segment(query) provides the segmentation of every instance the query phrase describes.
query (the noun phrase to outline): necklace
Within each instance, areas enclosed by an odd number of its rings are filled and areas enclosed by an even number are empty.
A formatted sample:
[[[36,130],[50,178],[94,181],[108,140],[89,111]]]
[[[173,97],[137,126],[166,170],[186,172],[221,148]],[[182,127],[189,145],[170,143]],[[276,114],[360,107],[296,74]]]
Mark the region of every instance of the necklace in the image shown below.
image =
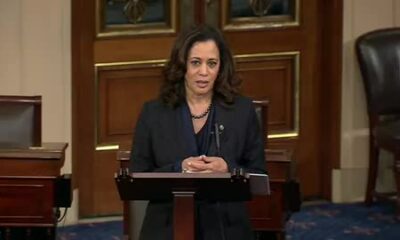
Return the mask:
[[[191,113],[191,118],[194,119],[199,119],[203,118],[209,113],[211,109],[212,103],[210,103],[210,104],[204,112],[198,115],[195,115]]]

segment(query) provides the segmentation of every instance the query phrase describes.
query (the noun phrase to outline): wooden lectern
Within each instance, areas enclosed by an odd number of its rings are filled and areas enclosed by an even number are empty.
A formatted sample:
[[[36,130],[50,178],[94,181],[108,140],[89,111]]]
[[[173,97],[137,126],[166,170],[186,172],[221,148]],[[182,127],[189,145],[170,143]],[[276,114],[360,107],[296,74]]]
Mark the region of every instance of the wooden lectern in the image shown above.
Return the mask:
[[[194,240],[195,227],[194,218],[194,204],[195,200],[226,201],[247,201],[251,199],[253,195],[265,195],[269,194],[268,176],[264,174],[250,174],[244,173],[240,170],[229,173],[212,173],[208,174],[184,173],[133,173],[129,174],[126,170],[120,170],[120,173],[116,174],[115,179],[121,199],[122,201],[135,200],[171,200],[174,204],[174,227],[173,232],[174,236],[174,240]]]
[[[44,143],[39,147],[34,147],[23,149],[0,149],[0,239],[35,239],[36,231],[45,230],[45,235],[40,238],[44,240],[51,240],[55,239],[55,229],[57,221],[56,217],[54,213],[55,201],[56,182],[60,175],[60,170],[64,162],[67,143]],[[13,230],[21,230],[24,232],[22,237],[13,237]]]

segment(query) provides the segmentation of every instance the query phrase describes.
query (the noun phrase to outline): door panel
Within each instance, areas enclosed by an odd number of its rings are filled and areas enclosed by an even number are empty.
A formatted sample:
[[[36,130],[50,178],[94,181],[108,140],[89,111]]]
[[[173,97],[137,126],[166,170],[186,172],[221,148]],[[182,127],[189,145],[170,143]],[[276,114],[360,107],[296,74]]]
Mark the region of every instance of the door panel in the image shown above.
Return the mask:
[[[270,135],[285,134],[290,134],[294,135],[298,134],[298,99],[296,98],[299,88],[299,77],[297,73],[299,54],[298,52],[286,53],[264,54],[252,54],[239,56],[236,58],[238,75],[243,79],[242,92],[255,99],[269,99],[269,112],[270,116],[268,120],[268,130]]]
[[[117,145],[122,142],[128,142],[132,140],[134,124],[137,120],[139,114],[143,103],[157,97],[161,84],[162,69],[164,62],[160,61],[158,62],[155,61],[151,62],[137,62],[113,64],[98,64],[96,68],[98,89],[97,90],[97,116],[96,120],[97,126],[97,148],[104,146]]]
[[[118,167],[115,149],[130,147],[134,127],[144,101],[157,97],[162,78],[162,71],[177,33],[195,23],[206,22],[221,29],[236,59],[238,72],[243,80],[242,94],[259,99],[270,99],[268,123],[269,137],[268,147],[289,149],[294,152],[293,160],[297,162],[297,171],[304,196],[328,197],[326,187],[331,185],[326,163],[320,156],[338,156],[337,140],[338,128],[336,118],[326,119],[325,115],[331,111],[322,104],[336,107],[340,102],[338,91],[328,92],[327,83],[337,83],[337,78],[322,78],[322,70],[331,68],[323,63],[331,63],[332,69],[338,69],[339,62],[324,58],[324,47],[341,46],[330,39],[333,32],[328,31],[334,24],[324,16],[333,16],[332,12],[341,11],[341,0],[272,0],[272,6],[254,5],[249,4],[263,1],[233,0],[199,0],[140,1],[124,0],[72,0],[73,98],[73,143],[74,185],[79,188],[80,216],[86,216],[115,214],[122,212],[122,205],[114,185],[113,176]],[[325,142],[334,143],[329,146],[325,146],[319,151],[318,144]],[[327,134],[321,127],[335,127]],[[123,12],[125,4],[130,4],[129,11]],[[321,124],[321,120],[328,120]]]
[[[263,95],[270,99],[270,107],[271,111],[269,123],[269,129],[273,130],[269,147],[274,147],[274,142],[281,142],[282,138],[289,138],[285,147],[294,150],[293,159],[296,163],[304,196],[320,196],[323,182],[321,178],[321,162],[319,156],[319,151],[315,148],[319,141],[319,80],[315,73],[316,69],[320,69],[320,50],[317,43],[320,39],[318,26],[319,6],[318,1],[308,0],[310,1],[273,1],[272,8],[274,3],[280,2],[281,5],[290,5],[281,14],[269,16],[259,16],[250,13],[242,17],[235,17],[233,4],[244,5],[246,1],[222,1],[225,7],[221,8],[223,19],[221,27],[235,55],[247,55],[263,53],[285,54],[287,52],[297,52],[299,61],[295,61],[285,77],[277,78],[277,71],[271,71],[256,75],[254,71],[243,80],[245,86],[255,79],[259,82],[270,82],[268,86],[264,86],[264,92],[258,94]],[[263,85],[257,83],[256,87],[260,92]],[[245,87],[243,92],[247,94],[250,89]],[[280,130],[275,124],[280,122]],[[249,12],[242,6],[243,12]]]

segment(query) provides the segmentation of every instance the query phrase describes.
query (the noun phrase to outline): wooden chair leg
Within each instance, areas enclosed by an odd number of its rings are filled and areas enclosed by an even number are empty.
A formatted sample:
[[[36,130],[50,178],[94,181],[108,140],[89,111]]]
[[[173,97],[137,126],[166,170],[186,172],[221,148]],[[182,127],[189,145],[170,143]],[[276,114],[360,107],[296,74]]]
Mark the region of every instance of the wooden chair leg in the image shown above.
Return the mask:
[[[277,239],[280,240],[285,240],[286,239],[286,235],[285,231],[281,231],[277,233]]]
[[[56,231],[55,227],[50,227],[46,228],[46,236],[48,240],[54,240],[56,237]]]
[[[379,157],[379,148],[375,146],[375,141],[374,137],[370,134],[369,148],[370,152],[369,153],[369,163],[367,189],[366,191],[365,202],[366,205],[370,205],[373,201],[373,199],[375,191],[376,183],[378,169],[379,163],[378,165]]]
[[[285,240],[285,233],[281,231],[255,231],[255,240]]]
[[[396,215],[397,219],[399,219],[400,221],[400,152],[397,152],[395,155],[394,171],[394,175],[396,183],[397,193],[396,205],[397,205]]]
[[[5,240],[11,240],[11,229],[7,227],[6,226],[5,233]]]
[[[27,240],[31,240],[32,236],[32,229],[28,227],[28,228],[25,229],[25,239]]]

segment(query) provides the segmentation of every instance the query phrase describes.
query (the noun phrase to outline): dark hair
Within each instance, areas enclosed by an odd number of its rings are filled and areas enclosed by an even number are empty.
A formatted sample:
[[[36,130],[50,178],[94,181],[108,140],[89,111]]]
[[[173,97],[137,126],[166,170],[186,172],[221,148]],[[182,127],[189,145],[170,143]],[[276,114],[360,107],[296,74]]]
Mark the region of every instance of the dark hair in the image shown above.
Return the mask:
[[[236,74],[233,57],[221,33],[215,28],[206,25],[202,25],[190,29],[186,32],[179,35],[172,49],[169,61],[164,70],[164,82],[161,88],[160,95],[162,102],[170,106],[175,107],[177,106],[185,100],[185,74],[187,69],[186,65],[189,52],[195,42],[202,42],[212,40],[215,42],[219,50],[220,60],[220,66],[218,75],[214,85],[213,91],[214,91],[213,97],[225,105],[228,105],[233,103],[235,95],[237,95],[241,81]]]

